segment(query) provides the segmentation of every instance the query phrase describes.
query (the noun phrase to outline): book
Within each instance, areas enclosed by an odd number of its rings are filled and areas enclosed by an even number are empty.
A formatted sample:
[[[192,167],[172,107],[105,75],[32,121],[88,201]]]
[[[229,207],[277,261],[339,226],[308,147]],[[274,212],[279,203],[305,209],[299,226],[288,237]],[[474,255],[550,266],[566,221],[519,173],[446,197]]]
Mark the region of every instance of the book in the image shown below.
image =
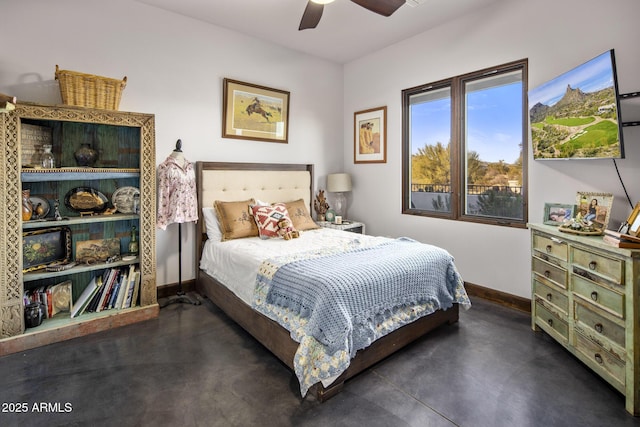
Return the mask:
[[[605,233],[603,237],[603,241],[609,245],[620,248],[635,249],[640,249],[640,238],[633,236],[619,233],[619,232],[611,230],[605,230]]]
[[[98,276],[93,278],[85,288],[80,296],[77,301],[73,304],[71,312],[71,318],[78,316],[84,312],[93,295],[99,290],[102,283],[102,276]]]
[[[133,295],[133,282],[135,271],[135,265],[131,264],[129,270],[127,277],[127,281],[124,295],[121,307],[122,309],[130,307],[132,295]]]
[[[105,309],[108,305],[115,280],[116,281],[119,270],[115,269],[110,269],[107,281],[105,284],[105,288],[102,295],[101,299],[95,312],[99,312]]]
[[[127,290],[127,294],[125,298],[125,302],[123,304],[123,308],[129,308],[135,306],[134,294],[136,281],[136,276],[140,277],[139,276],[139,272],[132,268],[129,275],[129,282]]]
[[[114,306],[115,309],[121,309],[123,304],[125,293],[126,295],[126,289],[128,285],[128,274],[127,270],[123,269],[120,278],[120,283],[116,300]]]
[[[140,273],[139,271],[135,271],[134,275],[133,292],[130,307],[135,307],[137,304],[138,297],[140,284]]]

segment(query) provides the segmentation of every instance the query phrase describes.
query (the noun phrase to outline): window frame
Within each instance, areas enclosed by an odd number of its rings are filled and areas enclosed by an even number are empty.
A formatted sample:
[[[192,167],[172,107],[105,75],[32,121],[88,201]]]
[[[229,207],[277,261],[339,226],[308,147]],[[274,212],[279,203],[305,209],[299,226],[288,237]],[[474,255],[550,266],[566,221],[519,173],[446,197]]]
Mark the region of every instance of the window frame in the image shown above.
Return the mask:
[[[528,220],[528,162],[529,136],[528,113],[528,59],[522,59],[504,64],[402,90],[402,214],[422,216],[519,228],[525,228]],[[465,119],[465,84],[472,81],[499,74],[507,73],[519,70],[522,74],[522,185],[521,192],[523,207],[522,219],[472,215],[466,213],[465,203],[466,161],[463,155],[466,151],[466,141],[464,137]],[[450,87],[451,100],[450,181],[451,189],[450,212],[411,208],[411,175],[412,159],[410,101],[412,96],[429,91],[442,89]]]

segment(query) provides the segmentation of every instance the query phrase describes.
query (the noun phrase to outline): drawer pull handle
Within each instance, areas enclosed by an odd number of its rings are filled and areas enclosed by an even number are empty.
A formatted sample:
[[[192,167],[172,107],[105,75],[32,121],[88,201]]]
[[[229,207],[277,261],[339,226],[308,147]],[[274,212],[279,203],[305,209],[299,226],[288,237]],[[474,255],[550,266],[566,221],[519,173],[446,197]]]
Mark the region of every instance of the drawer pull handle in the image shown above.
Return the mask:
[[[595,291],[593,291],[590,296],[593,301],[597,301],[598,299],[598,293]]]
[[[595,328],[596,332],[601,333],[603,332],[603,325],[600,323],[598,323],[594,325],[594,330]]]
[[[549,325],[549,326],[553,327],[553,319],[548,319],[547,322]]]
[[[589,267],[591,270],[595,270],[597,265],[598,264],[594,261],[592,261],[589,263]]]
[[[603,364],[603,360],[602,356],[598,353],[597,352],[594,356],[595,361],[600,364]]]
[[[550,293],[549,292],[546,296],[547,300],[551,302],[552,300],[552,294]]]
[[[545,270],[544,272],[544,276],[547,278],[550,278],[551,276],[551,272],[549,270]]]
[[[546,251],[547,253],[551,253],[552,251],[552,247],[551,245],[547,245],[546,247]]]

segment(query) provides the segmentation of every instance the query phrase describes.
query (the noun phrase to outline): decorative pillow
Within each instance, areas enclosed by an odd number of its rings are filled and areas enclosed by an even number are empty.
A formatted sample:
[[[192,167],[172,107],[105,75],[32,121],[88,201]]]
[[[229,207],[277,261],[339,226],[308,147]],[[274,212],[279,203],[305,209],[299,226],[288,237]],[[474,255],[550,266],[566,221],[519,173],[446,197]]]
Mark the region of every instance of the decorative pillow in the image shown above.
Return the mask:
[[[203,217],[205,221],[205,225],[208,238],[210,240],[220,242],[218,241],[222,241],[222,235],[218,221],[217,215],[213,207],[206,207],[202,209],[203,211]]]
[[[295,201],[284,203],[288,211],[293,224],[294,228],[299,231],[315,229],[320,228],[313,220],[310,215],[307,207],[303,199],[300,199]]]
[[[250,199],[245,201],[229,202],[224,202],[216,200],[213,205],[216,211],[220,228],[222,235],[222,241],[230,240],[239,238],[259,236],[258,229],[250,210],[249,206],[255,204],[255,199]]]
[[[278,223],[284,218],[288,219],[291,222],[287,209],[284,203],[276,203],[270,206],[261,206],[255,205],[251,206],[252,212],[256,223],[258,227],[259,235],[261,239],[266,239],[279,237],[278,230],[279,230]]]

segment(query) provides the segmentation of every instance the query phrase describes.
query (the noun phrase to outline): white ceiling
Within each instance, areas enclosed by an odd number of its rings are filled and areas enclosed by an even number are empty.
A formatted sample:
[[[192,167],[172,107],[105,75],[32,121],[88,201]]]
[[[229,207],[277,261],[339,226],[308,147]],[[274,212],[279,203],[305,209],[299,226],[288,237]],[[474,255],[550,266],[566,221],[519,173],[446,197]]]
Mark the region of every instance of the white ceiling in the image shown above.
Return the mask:
[[[348,0],[338,0],[325,6],[321,21],[316,28],[298,31],[300,20],[308,0],[136,0],[146,4],[253,36],[280,45],[339,63],[345,63],[420,33],[500,0],[417,0],[418,5],[413,7],[406,3],[388,18],[369,11]]]

